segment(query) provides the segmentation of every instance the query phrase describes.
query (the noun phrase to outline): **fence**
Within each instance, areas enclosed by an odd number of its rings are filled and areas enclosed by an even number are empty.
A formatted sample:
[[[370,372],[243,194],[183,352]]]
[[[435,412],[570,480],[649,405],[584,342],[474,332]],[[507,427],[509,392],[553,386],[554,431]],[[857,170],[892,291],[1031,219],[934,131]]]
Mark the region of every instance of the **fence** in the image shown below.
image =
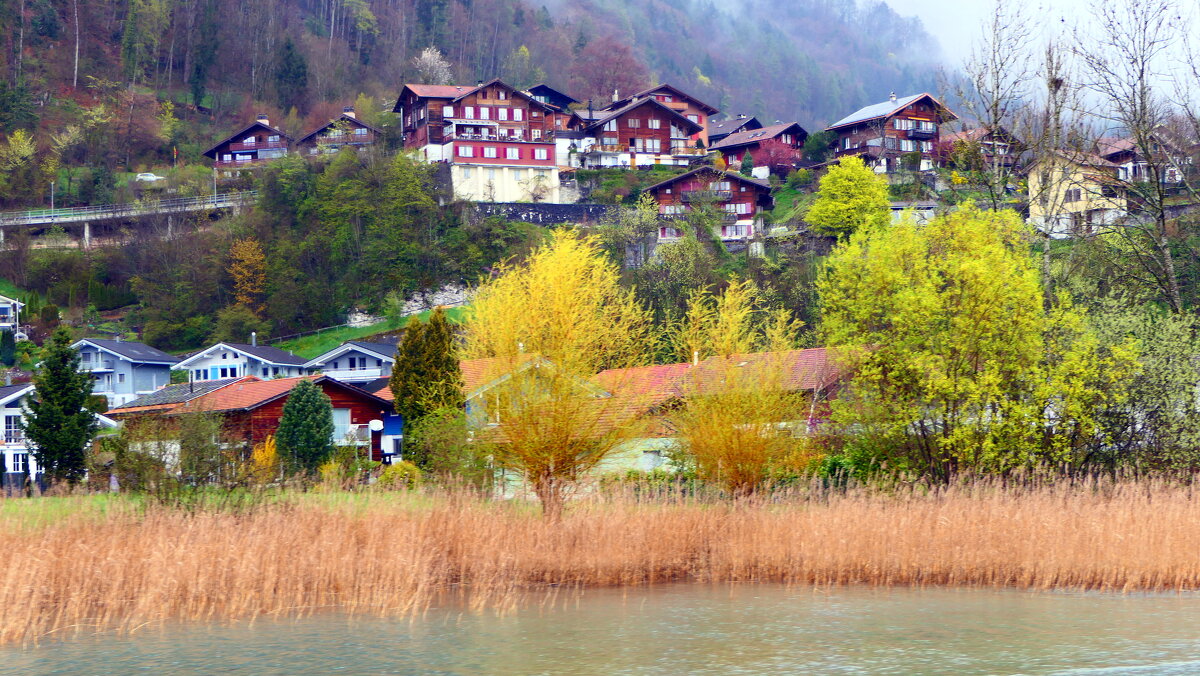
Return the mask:
[[[160,214],[183,213],[213,209],[230,208],[251,202],[257,197],[256,191],[243,191],[211,196],[156,200],[123,204],[102,205],[56,209],[41,209],[4,212],[0,214],[0,226],[34,226],[64,223],[77,223]]]

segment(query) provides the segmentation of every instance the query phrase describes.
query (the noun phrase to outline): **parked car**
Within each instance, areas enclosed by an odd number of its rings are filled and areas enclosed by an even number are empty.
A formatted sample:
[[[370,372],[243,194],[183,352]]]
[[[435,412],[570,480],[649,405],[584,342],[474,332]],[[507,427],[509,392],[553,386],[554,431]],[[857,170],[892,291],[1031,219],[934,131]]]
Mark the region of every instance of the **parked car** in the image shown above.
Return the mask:
[[[153,182],[166,179],[165,177],[159,176],[153,173],[140,173],[136,175],[135,180],[141,182]]]

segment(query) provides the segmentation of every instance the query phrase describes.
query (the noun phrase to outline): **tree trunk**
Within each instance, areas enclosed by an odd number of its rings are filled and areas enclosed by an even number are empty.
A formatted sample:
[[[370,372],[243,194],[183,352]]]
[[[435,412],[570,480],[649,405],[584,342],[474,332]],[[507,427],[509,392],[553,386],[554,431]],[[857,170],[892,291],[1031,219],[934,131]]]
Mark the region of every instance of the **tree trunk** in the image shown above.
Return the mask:
[[[75,36],[74,55],[72,89],[77,89],[79,57],[80,36],[79,25],[78,0],[73,0],[73,19]]]
[[[561,486],[554,477],[540,477],[534,480],[534,490],[541,504],[544,519],[555,522],[559,521],[562,515],[564,499]]]

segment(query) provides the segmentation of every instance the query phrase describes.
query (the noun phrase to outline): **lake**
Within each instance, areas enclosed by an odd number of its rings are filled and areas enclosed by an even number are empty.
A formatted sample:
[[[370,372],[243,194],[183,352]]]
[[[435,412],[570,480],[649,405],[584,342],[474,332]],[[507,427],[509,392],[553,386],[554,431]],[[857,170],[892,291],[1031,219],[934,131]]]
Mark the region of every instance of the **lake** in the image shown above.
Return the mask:
[[[1200,673],[1200,595],[1121,595],[956,589],[789,588],[776,585],[681,585],[567,593],[502,616],[439,608],[413,620],[385,620],[329,614],[295,620],[263,620],[223,625],[177,625],[127,636],[91,635],[33,647],[0,649],[0,673],[29,674],[386,674],[1187,674]]]

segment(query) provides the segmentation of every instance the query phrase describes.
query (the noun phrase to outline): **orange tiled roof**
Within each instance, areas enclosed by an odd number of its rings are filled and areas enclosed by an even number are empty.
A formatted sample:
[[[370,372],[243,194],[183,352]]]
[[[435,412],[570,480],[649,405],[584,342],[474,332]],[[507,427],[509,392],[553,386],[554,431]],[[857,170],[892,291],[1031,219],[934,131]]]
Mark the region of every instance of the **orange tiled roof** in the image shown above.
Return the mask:
[[[173,410],[178,413],[197,412],[213,412],[242,410],[255,407],[288,392],[302,380],[314,380],[324,377],[317,375],[263,380],[250,376],[214,392],[195,399]]]

